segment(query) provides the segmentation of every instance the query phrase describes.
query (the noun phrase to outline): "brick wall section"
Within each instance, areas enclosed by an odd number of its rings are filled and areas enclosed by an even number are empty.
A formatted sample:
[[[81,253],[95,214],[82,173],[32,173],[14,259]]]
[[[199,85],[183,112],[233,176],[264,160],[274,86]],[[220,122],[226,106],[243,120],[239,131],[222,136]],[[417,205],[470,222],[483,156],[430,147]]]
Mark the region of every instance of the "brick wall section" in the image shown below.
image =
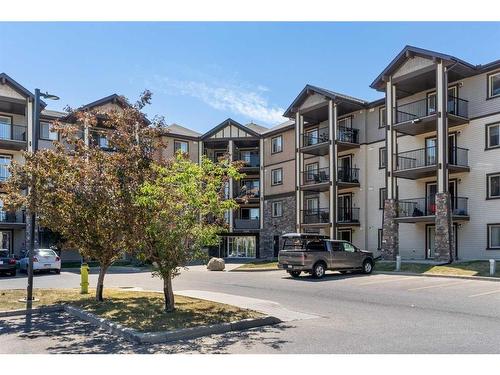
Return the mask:
[[[280,236],[286,233],[295,232],[295,223],[296,219],[295,204],[295,196],[288,197],[285,197],[264,201],[264,222],[263,228],[260,232],[260,258],[272,258],[274,255],[274,236]],[[280,217],[272,217],[272,202],[276,201],[283,201],[283,215]],[[280,247],[281,249],[282,242],[280,238]]]

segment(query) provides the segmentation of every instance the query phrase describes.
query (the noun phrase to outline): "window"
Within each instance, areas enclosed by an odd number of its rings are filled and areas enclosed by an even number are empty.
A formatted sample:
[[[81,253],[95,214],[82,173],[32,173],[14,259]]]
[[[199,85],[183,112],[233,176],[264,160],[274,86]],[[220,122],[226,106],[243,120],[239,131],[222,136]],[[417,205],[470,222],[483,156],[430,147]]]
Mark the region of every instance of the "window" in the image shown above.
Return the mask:
[[[492,74],[488,75],[488,83],[487,81],[488,87],[488,98],[491,98],[500,96],[500,72],[497,72]]]
[[[315,177],[318,173],[319,165],[318,163],[312,163],[307,165],[306,166],[306,181],[309,182],[314,181]]]
[[[488,235],[487,248],[490,249],[500,249],[500,224],[488,224],[487,227]]]
[[[448,88],[448,106],[447,111],[451,113],[456,114],[456,110],[457,96],[458,98],[457,91],[457,86],[453,86]],[[432,92],[427,94],[427,115],[433,114],[437,111],[436,92]]]
[[[189,152],[189,146],[188,142],[175,140],[174,143],[174,152],[176,153],[180,151],[182,153],[188,154]]]
[[[283,183],[283,173],[282,168],[277,168],[279,169],[273,169],[271,172],[271,184],[274,185],[279,185]]]
[[[241,219],[246,220],[259,220],[259,208],[242,208],[240,213],[241,215]]]
[[[496,173],[494,174],[489,174],[486,176],[487,180],[487,199],[500,199],[500,173]]]
[[[347,242],[345,242],[343,243],[344,251],[349,252],[355,252],[356,250],[356,248],[351,244]]]
[[[6,181],[10,176],[9,168],[11,163],[12,157],[8,155],[0,155],[0,181]]]
[[[271,152],[272,154],[281,152],[283,151],[282,136],[282,134],[271,139]]]
[[[51,128],[51,123],[47,122],[40,122],[40,137],[41,139],[54,141],[58,140],[58,135],[57,131],[53,131],[49,128]]]
[[[379,128],[384,128],[386,125],[387,124],[386,119],[386,109],[385,107],[381,107],[379,110]]]
[[[281,201],[274,201],[276,202],[272,202],[272,217],[279,217],[283,216],[283,202]]]
[[[383,229],[378,229],[378,244],[377,246],[378,250],[381,250],[382,248],[383,232]]]
[[[385,147],[381,147],[380,149],[379,147],[379,169],[385,168],[386,167],[387,159],[386,161],[387,157],[386,149]]]
[[[304,141],[305,142],[304,146],[308,146],[318,144],[319,142],[319,130],[318,128],[314,128],[306,131],[305,134],[306,135]]]
[[[310,212],[314,212],[318,211],[319,207],[319,198],[315,197],[316,198],[307,198],[306,201],[306,210]]]
[[[497,124],[490,124],[486,125],[486,149],[496,148],[500,147],[500,123],[495,123]]]
[[[1,117],[0,115],[0,138],[3,139],[12,139],[12,117],[2,115]]]
[[[380,188],[379,191],[379,209],[384,209],[384,203],[387,198],[387,193],[386,188]]]

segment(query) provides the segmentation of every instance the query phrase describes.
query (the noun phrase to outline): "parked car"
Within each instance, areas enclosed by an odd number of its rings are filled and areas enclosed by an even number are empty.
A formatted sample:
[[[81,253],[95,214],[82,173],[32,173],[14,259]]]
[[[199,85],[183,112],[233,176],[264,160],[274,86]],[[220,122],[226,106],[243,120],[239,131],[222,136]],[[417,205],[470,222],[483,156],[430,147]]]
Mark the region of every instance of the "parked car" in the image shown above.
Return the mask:
[[[17,271],[17,263],[13,256],[11,256],[8,249],[0,249],[0,274],[8,274],[12,276],[15,276]]]
[[[61,269],[61,259],[54,250],[50,249],[36,249],[34,254],[33,265],[33,271],[55,271],[55,273],[59,274]],[[29,260],[27,255],[19,260],[20,268],[20,272],[27,272],[28,268]]]
[[[373,253],[368,251],[361,250],[348,241],[340,240],[331,240],[326,236],[314,234],[290,233],[282,236],[283,240],[283,247],[278,256],[278,267],[285,270],[293,277],[299,277],[302,272],[308,273],[317,278],[322,278],[327,270],[339,271],[343,273],[350,271],[360,271],[367,274],[372,272],[374,265]]]

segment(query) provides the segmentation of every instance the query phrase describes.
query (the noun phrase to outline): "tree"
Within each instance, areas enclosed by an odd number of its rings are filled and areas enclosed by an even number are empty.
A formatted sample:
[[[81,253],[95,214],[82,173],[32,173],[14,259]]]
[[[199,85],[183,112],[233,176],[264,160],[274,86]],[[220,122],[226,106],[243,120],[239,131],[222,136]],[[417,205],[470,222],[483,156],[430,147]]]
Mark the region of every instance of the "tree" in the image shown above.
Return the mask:
[[[103,301],[104,277],[110,265],[125,253],[132,252],[138,247],[139,239],[135,232],[140,211],[134,201],[139,189],[151,174],[151,166],[160,146],[161,120],[150,124],[140,110],[150,102],[151,94],[146,91],[135,105],[130,105],[123,97],[124,109],[107,112],[81,110],[71,111],[66,120],[70,123],[57,123],[53,126],[60,134],[61,141],[54,142],[54,148],[41,150],[35,153],[25,153],[25,164],[13,164],[7,187],[6,204],[11,207],[24,207],[36,213],[40,225],[60,234],[68,246],[78,249],[83,256],[97,260],[100,268],[96,291],[96,300]],[[31,181],[34,186],[28,195],[23,191]]]
[[[162,278],[164,284],[165,312],[171,312],[175,310],[172,280],[189,261],[201,256],[201,247],[218,244],[218,235],[225,230],[224,217],[226,212],[238,207],[233,199],[226,199],[225,192],[230,179],[237,180],[241,178],[237,165],[224,158],[216,164],[203,156],[201,164],[192,163],[183,153],[178,153],[174,159],[170,160],[163,166],[155,166],[155,179],[144,183],[137,197],[137,205],[142,208],[141,218],[143,234],[141,235],[142,241],[140,250],[143,258],[148,259],[153,263],[154,270],[153,275]]]

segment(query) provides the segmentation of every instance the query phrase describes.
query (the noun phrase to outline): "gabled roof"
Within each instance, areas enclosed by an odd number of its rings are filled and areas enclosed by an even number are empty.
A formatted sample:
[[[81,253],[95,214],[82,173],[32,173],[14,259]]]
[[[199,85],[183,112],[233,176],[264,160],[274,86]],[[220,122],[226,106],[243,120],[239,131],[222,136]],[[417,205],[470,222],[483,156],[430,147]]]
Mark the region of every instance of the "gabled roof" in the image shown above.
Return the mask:
[[[311,92],[317,93],[333,100],[337,102],[346,102],[351,104],[358,105],[361,107],[364,107],[369,103],[364,100],[329,90],[308,84],[307,84],[284,113],[284,117],[291,118],[296,111],[297,107],[306,99]]]
[[[7,82],[17,91],[21,94],[34,100],[34,94],[5,73],[0,73],[0,80],[2,83]],[[42,100],[40,100],[40,104],[42,108],[46,107],[46,103]]]
[[[384,81],[384,77],[389,76],[395,72],[409,57],[418,56],[430,59],[441,59],[449,62],[450,63],[456,63],[468,70],[476,70],[477,67],[465,61],[453,56],[437,52],[416,47],[408,45],[406,45],[403,49],[376,78],[369,87],[376,89],[379,89]]]
[[[109,103],[115,103],[123,107],[129,106],[130,104],[126,101],[124,97],[115,93],[97,100],[87,104],[81,106],[80,109],[90,109]]]
[[[264,134],[263,133],[269,129],[265,127],[252,122],[244,126],[260,134]]]
[[[260,137],[260,134],[248,127],[241,124],[230,118],[228,118],[221,123],[204,134],[200,137],[203,139],[207,138],[216,133],[223,128],[229,125],[232,125],[258,138]]]
[[[271,128],[264,132],[263,135],[267,136],[271,134],[287,130],[290,128],[293,128],[295,125],[295,120],[288,120]]]
[[[41,115],[42,117],[57,118],[62,118],[68,115],[68,113],[67,112],[63,112],[54,110],[52,110],[45,109],[41,111]]]
[[[178,124],[173,123],[164,129],[168,132],[164,135],[171,135],[175,136],[176,135],[188,137],[197,138],[201,136],[201,134],[193,130],[187,128]]]

